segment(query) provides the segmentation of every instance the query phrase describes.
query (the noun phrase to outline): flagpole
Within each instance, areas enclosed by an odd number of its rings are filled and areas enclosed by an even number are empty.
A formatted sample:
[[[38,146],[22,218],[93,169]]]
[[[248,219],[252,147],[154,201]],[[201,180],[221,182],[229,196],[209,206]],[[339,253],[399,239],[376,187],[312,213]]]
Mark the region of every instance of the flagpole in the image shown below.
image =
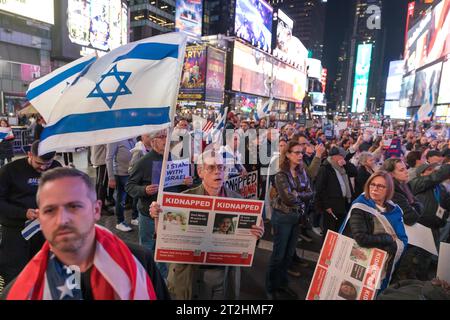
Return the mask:
[[[162,203],[162,199],[165,181],[167,165],[170,148],[173,125],[178,97],[178,95],[182,73],[182,69],[184,64],[184,60],[186,48],[186,44],[187,40],[185,35],[185,40],[179,48],[179,54],[181,58],[179,60],[178,71],[177,88],[176,93],[174,96],[174,100],[170,109],[170,118],[171,122],[166,130],[167,134],[166,142],[161,169],[161,173],[157,197],[157,201],[160,205]]]

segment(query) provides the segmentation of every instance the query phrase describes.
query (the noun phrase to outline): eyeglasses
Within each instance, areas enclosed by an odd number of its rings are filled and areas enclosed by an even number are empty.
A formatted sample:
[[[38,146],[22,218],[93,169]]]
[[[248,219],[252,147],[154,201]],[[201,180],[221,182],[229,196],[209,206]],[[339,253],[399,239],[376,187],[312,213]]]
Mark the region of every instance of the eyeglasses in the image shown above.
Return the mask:
[[[207,165],[205,166],[205,170],[211,173],[217,170],[217,171],[221,172],[224,171],[225,167],[225,165],[220,164],[218,165]]]
[[[370,183],[369,187],[376,189],[383,190],[387,188],[385,185],[378,184],[372,183]]]

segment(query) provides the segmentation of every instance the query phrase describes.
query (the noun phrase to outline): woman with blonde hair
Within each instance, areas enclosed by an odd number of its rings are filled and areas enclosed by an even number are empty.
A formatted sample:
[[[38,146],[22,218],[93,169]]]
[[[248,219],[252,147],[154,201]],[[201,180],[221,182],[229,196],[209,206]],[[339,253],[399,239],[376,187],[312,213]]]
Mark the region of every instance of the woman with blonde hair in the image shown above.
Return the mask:
[[[401,257],[408,243],[408,239],[405,230],[402,211],[398,205],[394,204],[391,200],[394,193],[394,183],[390,174],[384,171],[378,171],[370,176],[364,187],[364,192],[354,201],[345,221],[341,227],[340,232],[351,236],[357,243],[360,247],[369,248],[377,248],[388,252],[388,259],[382,274],[382,279],[381,291],[388,286],[393,272]]]

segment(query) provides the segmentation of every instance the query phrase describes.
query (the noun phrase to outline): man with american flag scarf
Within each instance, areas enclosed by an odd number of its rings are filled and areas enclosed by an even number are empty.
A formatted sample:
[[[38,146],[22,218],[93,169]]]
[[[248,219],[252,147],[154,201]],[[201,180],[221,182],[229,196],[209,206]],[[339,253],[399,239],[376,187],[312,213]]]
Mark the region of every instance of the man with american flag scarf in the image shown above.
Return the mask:
[[[47,241],[39,252],[27,265],[15,280],[5,288],[2,298],[10,300],[144,300],[170,299],[165,283],[155,265],[151,252],[140,246],[126,244],[109,231],[95,224],[101,217],[101,201],[96,199],[96,193],[88,175],[73,168],[58,168],[44,173],[41,178],[37,195],[38,209],[36,210],[42,231]]]

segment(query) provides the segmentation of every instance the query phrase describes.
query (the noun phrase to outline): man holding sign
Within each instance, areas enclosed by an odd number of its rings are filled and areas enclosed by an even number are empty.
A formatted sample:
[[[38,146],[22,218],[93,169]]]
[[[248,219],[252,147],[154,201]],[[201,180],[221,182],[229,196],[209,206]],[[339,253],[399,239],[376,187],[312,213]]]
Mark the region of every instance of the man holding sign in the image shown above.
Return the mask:
[[[181,300],[189,300],[193,298],[204,299],[238,299],[240,287],[240,271],[239,267],[220,266],[203,266],[200,269],[198,265],[188,264],[170,264],[169,268],[168,283],[168,287],[173,299]],[[236,198],[240,198],[240,195],[228,189],[224,186],[225,178],[225,168],[223,154],[214,150],[206,150],[199,158],[198,173],[203,183],[198,187],[188,190],[183,193],[219,197]],[[159,215],[162,211],[161,205],[154,201],[150,207],[150,213],[157,223]],[[259,239],[264,235],[264,227],[262,222],[260,226],[252,225],[251,233]],[[199,285],[194,283],[194,279],[200,278],[199,273],[203,271],[203,276]]]
[[[162,130],[149,134],[151,147],[151,151],[134,164],[130,172],[130,175],[125,189],[130,196],[134,198],[138,197],[139,227],[139,240],[140,244],[154,251],[155,243],[154,235],[155,231],[155,222],[149,215],[149,208],[151,203],[157,199],[159,184],[161,173],[161,165],[163,161],[164,150],[167,140],[167,135],[166,130]],[[193,182],[192,177],[186,176],[183,182],[184,185],[191,186]],[[161,270],[163,276],[166,276],[165,272]]]

